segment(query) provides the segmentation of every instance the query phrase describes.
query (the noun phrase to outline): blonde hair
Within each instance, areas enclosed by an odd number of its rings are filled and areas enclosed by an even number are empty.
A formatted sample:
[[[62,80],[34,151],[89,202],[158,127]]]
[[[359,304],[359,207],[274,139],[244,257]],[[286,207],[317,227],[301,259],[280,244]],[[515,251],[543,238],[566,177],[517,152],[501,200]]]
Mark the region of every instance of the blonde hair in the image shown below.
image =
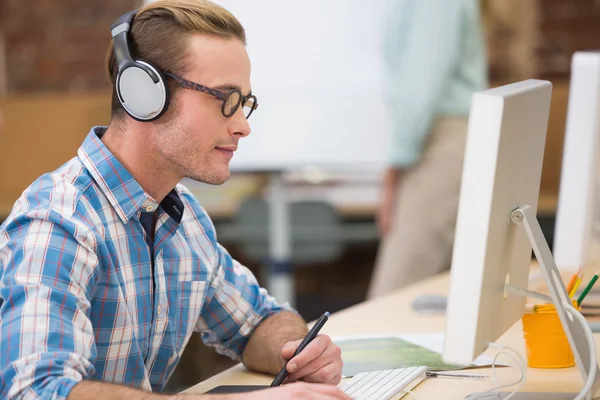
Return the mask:
[[[246,45],[246,35],[243,26],[230,12],[218,5],[206,0],[160,0],[142,6],[134,17],[129,35],[129,43],[133,59],[147,60],[162,71],[168,71],[175,74],[184,74],[187,70],[187,47],[190,37],[194,34],[207,34],[226,38],[237,39]],[[105,66],[113,88],[111,112],[113,118],[124,115],[124,111],[119,101],[114,88],[118,69],[112,40],[107,53]],[[172,96],[177,89],[177,85],[170,81],[169,88]]]

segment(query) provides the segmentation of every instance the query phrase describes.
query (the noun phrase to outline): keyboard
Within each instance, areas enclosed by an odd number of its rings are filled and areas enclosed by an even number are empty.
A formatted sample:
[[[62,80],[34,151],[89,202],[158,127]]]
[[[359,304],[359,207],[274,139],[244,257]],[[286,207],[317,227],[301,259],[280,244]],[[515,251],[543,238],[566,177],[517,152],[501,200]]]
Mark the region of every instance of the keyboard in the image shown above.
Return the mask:
[[[349,380],[341,384],[340,387],[347,395],[356,400],[396,400],[401,398],[425,379],[427,368],[423,366],[360,373]]]

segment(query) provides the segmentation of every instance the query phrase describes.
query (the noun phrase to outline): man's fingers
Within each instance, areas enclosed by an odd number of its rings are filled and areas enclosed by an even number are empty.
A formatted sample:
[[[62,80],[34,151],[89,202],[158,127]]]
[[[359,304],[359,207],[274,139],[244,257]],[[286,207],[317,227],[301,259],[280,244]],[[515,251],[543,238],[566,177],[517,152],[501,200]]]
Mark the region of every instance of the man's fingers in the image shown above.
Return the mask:
[[[284,360],[288,360],[293,357],[293,355],[301,341],[302,340],[298,340],[296,341],[288,342],[282,347],[280,355]]]
[[[306,365],[302,368],[298,370],[294,373],[288,375],[289,381],[296,381],[313,374],[333,361],[324,357],[319,357]],[[314,382],[322,382],[320,381],[313,381]]]
[[[381,209],[378,215],[377,222],[381,237],[385,237],[389,232],[391,223],[391,213],[390,211],[386,209]],[[386,206],[381,206],[384,207]]]
[[[294,383],[287,386],[298,390],[298,394],[310,394],[310,399],[328,399],[350,400],[350,397],[346,395],[343,391],[336,386],[313,383]]]
[[[290,380],[298,380],[304,377],[311,375],[315,373],[327,365],[333,362],[337,362],[341,371],[341,349],[337,346],[331,343],[320,356],[310,362],[309,363],[292,374],[290,374]],[[312,380],[315,382],[325,382],[325,380]]]
[[[340,366],[338,362],[331,362],[313,373],[309,375],[304,376],[303,380],[307,382],[324,383],[330,383],[339,375],[341,379],[341,370]]]
[[[325,383],[329,385],[338,385],[341,381],[342,377],[342,373],[341,370],[338,374],[333,377],[330,381],[326,382]]]
[[[331,344],[331,340],[328,336],[324,335],[318,335],[315,339],[304,348],[298,355],[294,357],[288,362],[287,367],[288,373],[294,373],[302,368],[312,361],[318,358],[327,348]]]

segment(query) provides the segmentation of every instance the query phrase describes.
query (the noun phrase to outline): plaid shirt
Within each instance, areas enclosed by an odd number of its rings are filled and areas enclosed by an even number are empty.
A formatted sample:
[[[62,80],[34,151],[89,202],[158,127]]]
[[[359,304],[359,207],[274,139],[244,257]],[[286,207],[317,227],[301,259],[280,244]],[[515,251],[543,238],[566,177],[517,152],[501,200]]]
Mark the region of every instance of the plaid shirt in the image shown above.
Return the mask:
[[[203,341],[229,357],[239,359],[253,329],[266,317],[282,309],[258,284],[250,271],[235,261],[217,242],[214,226],[206,213],[188,190],[179,185],[159,204],[149,196],[100,140],[106,128],[94,127],[75,157],[53,173],[43,175],[25,191],[0,229],[0,398],[45,398],[66,399],[73,386],[82,379],[103,380],[156,391],[161,391],[176,366],[193,331],[201,332]],[[143,224],[144,215],[153,215],[154,210],[158,214],[154,242],[148,240]]]

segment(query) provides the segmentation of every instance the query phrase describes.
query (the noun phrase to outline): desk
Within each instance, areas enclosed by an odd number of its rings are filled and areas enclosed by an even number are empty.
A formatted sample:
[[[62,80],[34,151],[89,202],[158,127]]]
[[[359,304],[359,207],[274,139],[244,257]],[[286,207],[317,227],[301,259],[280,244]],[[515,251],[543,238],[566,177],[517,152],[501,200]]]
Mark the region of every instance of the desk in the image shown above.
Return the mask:
[[[225,220],[234,217],[242,200],[242,196],[229,195],[224,199],[213,199],[209,198],[210,201],[206,201],[200,193],[196,192],[195,195],[203,204],[210,217],[214,220]],[[373,219],[378,207],[378,203],[367,204],[334,204],[337,212],[346,220],[367,219]],[[557,196],[553,194],[549,194],[541,193],[538,206],[538,214],[545,215],[554,215],[557,208]],[[6,202],[0,202],[0,222],[9,215],[14,203]]]
[[[359,219],[373,219],[377,210],[379,203],[371,204],[358,204],[354,205],[346,204],[334,204],[336,210],[343,218],[348,220]],[[227,219],[235,216],[242,199],[228,203],[222,202],[204,206],[211,219]],[[540,194],[538,209],[538,214],[546,216],[555,214],[557,209],[557,196],[550,194]],[[9,211],[11,209],[6,206]],[[0,214],[2,209],[0,206]]]
[[[435,332],[443,331],[445,327],[445,316],[423,316],[413,312],[410,307],[411,302],[418,294],[447,294],[449,287],[449,274],[445,273],[402,290],[383,298],[363,303],[332,315],[321,332],[334,336],[366,334],[389,334],[401,332]],[[492,379],[483,381],[467,379],[445,378],[428,378],[413,391],[418,399],[462,399],[471,392],[488,390],[494,386]],[[577,368],[551,370],[547,369],[528,369],[526,382],[519,391],[577,392],[582,388],[583,383]],[[274,379],[270,376],[249,372],[239,364],[187,390],[186,393],[203,393],[218,385],[231,384],[269,384]],[[525,358],[525,350],[522,332],[522,326],[519,322],[498,341],[515,349]],[[509,382],[517,379],[520,375],[518,368],[498,368],[499,382]],[[600,345],[600,334],[595,334],[597,349]],[[478,369],[484,373],[491,375],[491,369]],[[496,354],[490,350],[489,355]],[[500,358],[509,362],[508,358]]]

